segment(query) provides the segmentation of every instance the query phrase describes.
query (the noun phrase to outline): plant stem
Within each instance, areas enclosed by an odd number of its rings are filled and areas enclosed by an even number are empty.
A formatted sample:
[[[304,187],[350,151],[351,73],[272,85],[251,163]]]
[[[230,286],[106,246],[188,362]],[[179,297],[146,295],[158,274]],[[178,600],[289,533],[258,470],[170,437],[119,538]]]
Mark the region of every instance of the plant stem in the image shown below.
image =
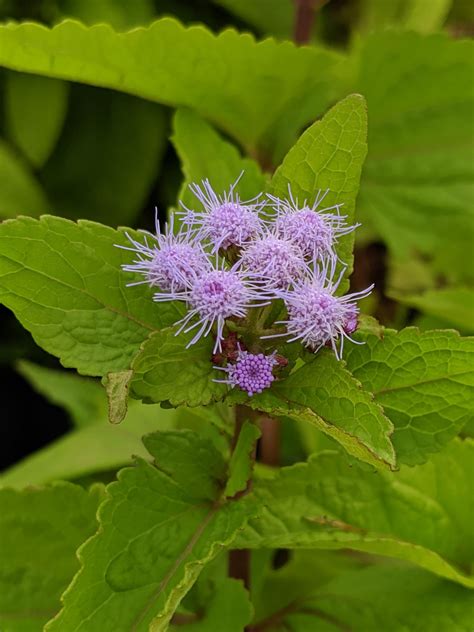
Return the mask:
[[[267,465],[275,467],[279,465],[280,445],[280,422],[276,419],[268,415],[263,414],[259,417],[259,421],[262,434],[260,441],[260,461]]]
[[[250,550],[244,549],[229,550],[228,567],[228,571],[229,577],[243,581],[244,586],[248,591],[250,588]],[[253,411],[249,408],[243,405],[237,405],[235,409],[235,421],[234,434],[232,439],[231,450],[234,451],[243,425],[245,421],[253,416]],[[244,493],[250,491],[252,483],[251,477],[247,482],[247,486]]]
[[[320,0],[295,0],[295,16],[293,40],[298,44],[306,44],[310,41],[316,8],[325,3]]]

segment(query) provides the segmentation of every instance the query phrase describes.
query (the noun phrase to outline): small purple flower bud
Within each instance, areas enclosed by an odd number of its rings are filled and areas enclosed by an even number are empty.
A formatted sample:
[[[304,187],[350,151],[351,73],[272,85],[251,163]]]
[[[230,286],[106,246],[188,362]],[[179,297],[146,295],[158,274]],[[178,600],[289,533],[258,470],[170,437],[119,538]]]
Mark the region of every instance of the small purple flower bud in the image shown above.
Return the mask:
[[[232,387],[236,387],[246,392],[250,397],[257,393],[261,393],[265,389],[270,387],[275,378],[274,377],[272,371],[277,362],[274,354],[267,356],[263,354],[252,354],[246,351],[239,350],[237,360],[235,364],[231,364],[224,368],[220,367],[213,367],[227,373],[227,379],[214,381],[227,384]]]
[[[289,188],[290,200],[282,200],[273,196],[268,196],[272,202],[277,213],[275,221],[275,227],[278,235],[283,236],[291,240],[300,247],[305,257],[315,261],[325,258],[335,256],[334,246],[339,236],[351,233],[357,226],[346,226],[345,221],[345,216],[339,216],[339,205],[317,211],[328,191],[324,193],[319,192],[313,205],[309,207],[305,201],[302,207],[298,207],[298,201],[294,199]],[[328,213],[335,208],[337,213]]]
[[[173,235],[173,221],[167,226],[164,234],[160,234],[158,219],[156,219],[156,236],[144,231],[144,243],[140,243],[126,233],[126,235],[133,247],[117,246],[123,249],[135,252],[138,256],[134,263],[121,266],[124,271],[141,273],[145,280],[129,283],[128,287],[145,283],[167,292],[177,292],[184,291],[199,274],[211,267],[210,263],[200,244],[195,241],[188,232],[180,232]]]
[[[317,269],[311,276],[296,283],[292,289],[285,292],[280,292],[280,297],[285,301],[288,313],[288,319],[279,323],[286,325],[287,333],[268,336],[268,338],[284,335],[290,335],[288,342],[299,340],[311,350],[315,352],[325,345],[331,346],[338,360],[342,357],[344,338],[356,344],[361,344],[351,338],[349,334],[353,332],[357,326],[357,320],[358,310],[355,301],[368,296],[373,289],[373,285],[360,292],[340,296],[334,295],[343,275],[343,269],[337,282],[333,282],[335,263],[332,259],[330,273],[328,277],[327,265]]]
[[[290,240],[276,236],[270,233],[252,242],[244,249],[241,259],[242,266],[248,271],[265,279],[278,288],[283,289],[287,288],[309,271],[300,248]]]
[[[180,325],[177,334],[199,328],[193,339],[189,342],[188,347],[195,343],[203,336],[207,336],[216,324],[216,343],[213,351],[221,350],[224,326],[226,318],[244,318],[251,307],[267,306],[273,295],[267,294],[264,287],[253,279],[253,275],[246,274],[235,265],[232,269],[214,269],[203,272],[200,276],[195,278],[192,284],[185,292],[176,294],[170,293],[157,293],[154,297],[154,301],[185,300],[190,309],[184,318],[176,324]]]
[[[262,204],[257,202],[257,199],[246,202],[241,202],[235,188],[241,176],[230,188],[229,191],[220,196],[215,193],[207,179],[202,182],[202,188],[196,184],[191,184],[190,189],[201,203],[204,208],[204,212],[196,212],[185,208],[182,220],[183,224],[193,228],[197,225],[199,238],[210,242],[213,248],[213,252],[233,246],[241,246],[249,240],[255,237],[262,231],[263,223],[258,214]]]

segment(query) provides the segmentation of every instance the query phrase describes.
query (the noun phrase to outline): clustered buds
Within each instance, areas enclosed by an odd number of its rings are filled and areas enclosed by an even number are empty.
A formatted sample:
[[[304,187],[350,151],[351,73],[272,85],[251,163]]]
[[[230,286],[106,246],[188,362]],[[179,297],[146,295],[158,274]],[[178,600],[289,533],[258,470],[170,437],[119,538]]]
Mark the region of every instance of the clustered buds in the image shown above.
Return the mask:
[[[216,380],[245,391],[250,396],[269,387],[275,378],[274,372],[288,363],[282,355],[264,353],[276,338],[283,337],[289,342],[298,341],[314,353],[324,346],[332,347],[337,358],[341,358],[344,341],[357,329],[359,312],[356,301],[368,295],[372,286],[361,292],[339,296],[337,291],[345,270],[336,254],[337,239],[357,228],[346,224],[346,217],[339,214],[340,205],[319,209],[327,193],[318,193],[314,203],[299,205],[289,189],[289,199],[260,195],[249,201],[241,201],[235,190],[238,180],[222,195],[217,195],[206,179],[201,186],[194,184],[189,187],[202,207],[197,210],[184,207],[180,213],[180,228],[174,231],[173,220],[162,234],[156,219],[156,234],[145,233],[142,242],[126,234],[132,246],[119,246],[137,254],[134,262],[123,266],[124,271],[142,274],[143,278],[128,285],[145,283],[154,288],[154,301],[184,301],[189,311],[177,324],[177,333],[190,333],[188,347],[211,333],[214,338],[213,360],[217,369],[226,373],[226,379]],[[268,323],[274,302],[282,300],[283,318]]]

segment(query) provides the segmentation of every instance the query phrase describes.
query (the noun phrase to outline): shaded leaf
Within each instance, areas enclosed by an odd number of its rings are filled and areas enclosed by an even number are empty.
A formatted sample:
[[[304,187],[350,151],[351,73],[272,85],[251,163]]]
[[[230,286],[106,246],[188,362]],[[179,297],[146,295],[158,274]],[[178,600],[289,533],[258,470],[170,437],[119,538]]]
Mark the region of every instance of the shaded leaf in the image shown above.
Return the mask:
[[[391,33],[385,32],[367,37],[357,54],[359,73],[354,87],[366,97],[370,114],[369,152],[362,176],[359,205],[362,220],[370,222],[387,244],[393,256],[402,261],[412,258],[429,258],[434,272],[454,281],[472,278],[471,252],[474,235],[472,211],[474,164],[472,149],[474,130],[472,115],[474,93],[471,89],[471,80],[474,70],[474,43],[470,41],[454,41],[443,35],[423,37],[414,33]]]
[[[252,474],[255,457],[254,451],[257,439],[260,437],[261,433],[258,427],[247,420],[242,427],[234,450],[229,463],[229,476],[225,491],[225,497],[232,497],[236,494],[246,489],[249,480]]]
[[[26,166],[11,149],[8,144],[0,139],[0,219],[15,217],[20,214],[25,214],[36,216],[48,211],[48,202],[42,189]]]
[[[34,167],[41,167],[50,155],[57,141],[63,125],[68,102],[68,84],[64,81],[20,73],[8,72],[6,76],[5,91],[5,120],[6,134],[9,140],[19,148]]]
[[[101,488],[96,486],[89,492],[80,487],[65,483],[61,483],[48,488],[19,491],[8,489],[0,489],[0,540],[2,544],[2,571],[0,575],[0,628],[6,632],[36,632],[41,629],[44,623],[60,609],[60,595],[80,566],[75,553],[78,546],[93,534],[97,527],[95,515],[102,496]]]

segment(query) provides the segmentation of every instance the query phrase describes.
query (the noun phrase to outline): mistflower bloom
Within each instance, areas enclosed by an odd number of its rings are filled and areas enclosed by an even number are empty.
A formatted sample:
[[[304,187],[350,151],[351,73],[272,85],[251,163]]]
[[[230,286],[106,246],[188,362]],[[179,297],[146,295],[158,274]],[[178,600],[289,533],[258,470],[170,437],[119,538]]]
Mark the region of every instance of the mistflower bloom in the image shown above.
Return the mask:
[[[167,292],[180,292],[185,290],[200,273],[211,268],[210,263],[202,247],[187,230],[182,230],[176,234],[173,233],[173,220],[166,228],[164,233],[160,234],[158,218],[155,218],[156,236],[143,231],[145,240],[141,243],[125,233],[133,247],[117,246],[123,249],[134,252],[138,255],[133,263],[121,266],[124,271],[140,273],[144,276],[144,280],[128,283],[128,287],[145,283]]]
[[[267,234],[251,242],[244,250],[241,257],[241,263],[243,268],[256,275],[266,279],[278,288],[283,289],[287,288],[309,271],[307,264],[299,247],[291,241],[283,237],[279,237],[272,233]]]
[[[355,302],[369,295],[373,288],[373,285],[360,292],[339,296],[334,295],[343,276],[344,269],[335,283],[334,281],[335,263],[333,259],[328,276],[328,264],[318,267],[310,277],[297,282],[291,290],[280,293],[280,297],[284,299],[288,314],[288,319],[278,323],[286,325],[287,333],[268,336],[268,338],[286,335],[290,336],[288,342],[300,341],[314,352],[326,345],[331,346],[338,360],[342,357],[344,340],[348,339],[356,344],[361,344],[350,337],[357,327],[358,308]]]
[[[244,318],[249,308],[268,305],[272,295],[266,291],[264,285],[255,280],[252,275],[246,274],[235,266],[230,269],[221,268],[204,271],[200,276],[195,278],[191,286],[184,292],[173,294],[157,293],[154,297],[154,301],[183,300],[188,304],[189,310],[185,317],[176,324],[180,326],[175,335],[183,332],[187,333],[197,328],[197,332],[187,346],[194,344],[203,336],[207,336],[215,325],[216,341],[214,351],[221,350],[225,320],[232,317],[237,318]]]
[[[258,202],[257,198],[246,202],[242,202],[235,190],[241,175],[231,187],[229,191],[220,196],[215,193],[207,179],[202,182],[202,188],[196,184],[191,184],[190,189],[203,206],[203,212],[197,212],[183,207],[185,211],[181,213],[183,223],[193,229],[197,229],[199,238],[210,242],[213,248],[213,252],[233,246],[241,246],[262,231],[263,223],[259,216],[259,211],[263,204]]]
[[[261,353],[257,354],[252,354],[246,351],[239,350],[237,359],[235,364],[230,364],[226,367],[213,367],[227,373],[227,378],[223,380],[215,380],[213,381],[227,384],[232,387],[236,387],[246,392],[251,397],[256,393],[260,393],[271,385],[274,380],[273,372],[273,367],[278,363],[274,354],[267,356]]]
[[[339,205],[320,210],[318,209],[328,192],[319,192],[312,206],[307,205],[306,199],[300,208],[289,187],[289,200],[285,200],[269,195],[268,196],[272,203],[277,214],[274,221],[277,234],[291,240],[300,247],[305,257],[315,261],[335,256],[335,243],[340,236],[347,234],[354,230],[357,226],[348,226],[345,221],[346,217],[339,215]]]

